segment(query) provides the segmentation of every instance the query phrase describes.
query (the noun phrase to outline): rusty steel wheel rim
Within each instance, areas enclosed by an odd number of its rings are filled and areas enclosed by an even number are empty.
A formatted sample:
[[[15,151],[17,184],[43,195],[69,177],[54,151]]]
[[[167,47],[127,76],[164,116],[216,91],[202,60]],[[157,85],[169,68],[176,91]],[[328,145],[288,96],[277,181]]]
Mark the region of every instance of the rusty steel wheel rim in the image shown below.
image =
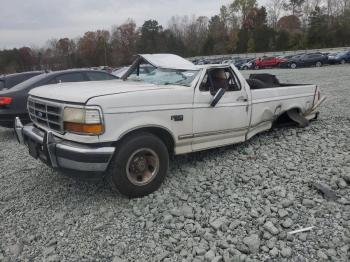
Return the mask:
[[[139,186],[143,186],[149,184],[156,176],[159,171],[160,162],[159,157],[152,149],[146,148],[141,148],[143,149],[136,150],[129,158],[127,162],[126,169],[127,176],[130,182],[135,185]]]

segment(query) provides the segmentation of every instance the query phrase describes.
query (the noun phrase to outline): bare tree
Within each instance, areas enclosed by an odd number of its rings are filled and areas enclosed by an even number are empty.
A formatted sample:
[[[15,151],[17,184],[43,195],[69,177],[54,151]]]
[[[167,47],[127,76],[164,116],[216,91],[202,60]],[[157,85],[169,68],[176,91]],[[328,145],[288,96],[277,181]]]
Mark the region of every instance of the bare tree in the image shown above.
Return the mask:
[[[112,30],[111,42],[112,52],[112,56],[113,64],[120,65],[125,65],[129,64],[132,57],[136,52],[136,45],[138,34],[136,24],[132,19],[128,19],[128,20],[119,26],[114,26]]]
[[[302,26],[303,28],[307,28],[310,17],[312,13],[315,9],[317,7],[321,7],[323,4],[324,0],[305,0],[302,9],[303,12],[301,18]]]
[[[207,37],[208,31],[208,23],[209,19],[207,17],[201,16],[197,18],[196,16],[173,16],[168,23],[168,28],[176,38],[182,41],[187,48],[188,46],[186,54],[191,56],[199,54],[201,50],[201,46],[202,46]]]
[[[350,0],[344,0],[340,1],[343,11],[344,14],[345,10],[350,9]]]
[[[230,5],[228,6],[222,6],[220,10],[220,16],[221,20],[225,23],[226,28],[230,30],[239,28],[239,23],[238,12]]]
[[[169,21],[168,24],[168,28],[174,35],[174,36],[183,40],[184,40],[185,35],[185,31],[183,23],[184,22],[182,21],[186,19],[181,16],[177,16],[172,16]]]
[[[241,19],[240,20],[241,24],[245,21],[246,17],[252,8],[256,7],[257,5],[257,1],[255,0],[234,0],[232,4],[228,7],[230,8],[232,13],[236,13],[240,14]]]
[[[269,24],[270,24],[272,28],[276,29],[277,25],[277,23],[283,11],[284,7],[285,3],[286,5],[286,0],[270,0],[270,1],[267,5],[268,18]]]
[[[287,11],[291,11],[292,13],[290,14],[300,16],[302,12],[302,7],[305,2],[305,0],[288,0],[284,5],[284,9]]]

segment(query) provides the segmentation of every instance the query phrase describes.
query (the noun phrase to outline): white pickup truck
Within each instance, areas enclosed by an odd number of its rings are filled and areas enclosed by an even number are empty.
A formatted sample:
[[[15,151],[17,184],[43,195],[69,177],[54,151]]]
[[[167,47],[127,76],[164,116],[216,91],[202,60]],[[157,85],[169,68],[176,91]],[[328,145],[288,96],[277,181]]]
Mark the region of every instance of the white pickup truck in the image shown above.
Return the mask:
[[[155,191],[161,184],[168,170],[169,156],[188,153],[243,142],[260,132],[270,129],[276,121],[283,119],[292,119],[304,127],[312,119],[317,117],[316,108],[323,102],[317,85],[302,85],[280,84],[274,76],[263,74],[256,75],[246,81],[239,71],[233,65],[210,65],[196,66],[179,56],[168,54],[154,54],[152,55],[139,55],[120,80],[100,82],[64,83],[36,88],[31,91],[28,101],[28,110],[33,124],[23,126],[18,117],[15,122],[15,129],[18,140],[28,146],[30,154],[35,158],[39,158],[52,167],[61,171],[77,173],[87,176],[91,174],[106,174],[112,186],[128,197],[140,197]]]

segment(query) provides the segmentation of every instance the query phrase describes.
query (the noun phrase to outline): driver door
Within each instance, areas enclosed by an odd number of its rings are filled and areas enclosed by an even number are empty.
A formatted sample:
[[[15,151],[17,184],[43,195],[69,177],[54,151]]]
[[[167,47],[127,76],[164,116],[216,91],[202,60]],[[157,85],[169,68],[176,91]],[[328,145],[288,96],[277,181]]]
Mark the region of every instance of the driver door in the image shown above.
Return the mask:
[[[244,88],[241,84],[233,71],[229,66],[225,68],[221,68],[225,70],[225,71],[228,88],[223,96],[214,108],[210,106],[210,105],[217,90],[215,90],[215,84],[211,79],[211,72],[217,68],[207,71],[202,81],[196,88],[194,98],[193,127],[193,135],[192,150],[195,151],[203,149],[226,145],[235,143],[245,141],[245,136],[248,130],[250,114],[248,96]]]

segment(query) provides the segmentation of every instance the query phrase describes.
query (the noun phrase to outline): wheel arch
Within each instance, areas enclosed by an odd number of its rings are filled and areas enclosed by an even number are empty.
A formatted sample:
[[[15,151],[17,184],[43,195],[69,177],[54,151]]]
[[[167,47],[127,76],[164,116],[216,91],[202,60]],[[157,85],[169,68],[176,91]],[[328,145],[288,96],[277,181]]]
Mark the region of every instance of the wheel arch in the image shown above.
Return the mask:
[[[277,125],[283,123],[289,123],[293,122],[294,124],[294,121],[288,116],[288,112],[293,110],[297,110],[298,112],[302,112],[302,109],[298,106],[293,106],[287,109],[282,111],[276,118],[273,123],[275,125]]]
[[[112,144],[118,148],[118,144],[125,138],[138,133],[150,133],[161,139],[166,146],[170,155],[174,153],[175,145],[175,140],[174,136],[171,131],[167,128],[162,126],[152,125],[148,126],[141,126],[130,129],[122,133],[119,137],[117,141]]]

